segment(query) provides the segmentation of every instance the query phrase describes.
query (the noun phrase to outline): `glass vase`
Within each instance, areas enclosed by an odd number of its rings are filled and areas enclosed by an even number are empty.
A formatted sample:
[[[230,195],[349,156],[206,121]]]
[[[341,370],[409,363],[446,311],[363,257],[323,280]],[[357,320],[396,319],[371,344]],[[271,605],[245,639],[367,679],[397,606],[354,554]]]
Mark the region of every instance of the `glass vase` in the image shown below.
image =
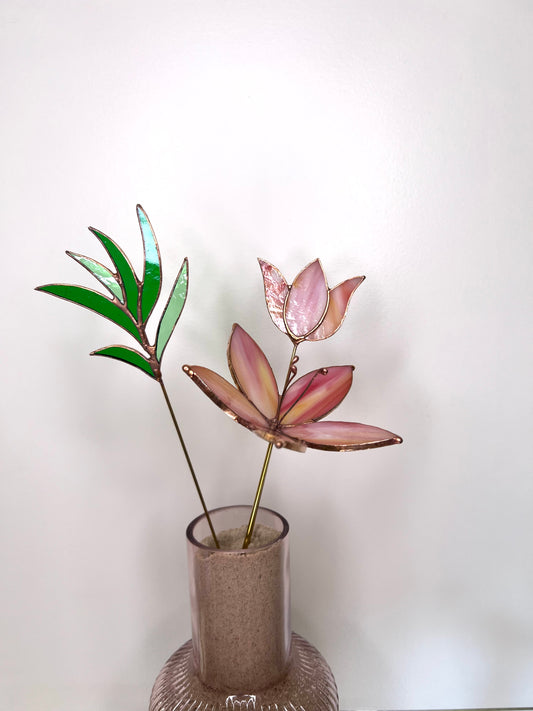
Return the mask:
[[[282,516],[271,510],[259,507],[254,537],[248,549],[225,550],[222,532],[238,530],[242,541],[250,513],[250,506],[234,506],[213,510],[210,515],[222,549],[213,547],[206,518],[202,515],[191,522],[187,529],[187,541],[192,631],[192,638],[171,656],[156,679],[150,701],[150,711],[187,711],[199,709],[203,711],[338,711],[338,697],[335,682],[329,666],[317,650],[300,636],[290,631],[289,525]]]

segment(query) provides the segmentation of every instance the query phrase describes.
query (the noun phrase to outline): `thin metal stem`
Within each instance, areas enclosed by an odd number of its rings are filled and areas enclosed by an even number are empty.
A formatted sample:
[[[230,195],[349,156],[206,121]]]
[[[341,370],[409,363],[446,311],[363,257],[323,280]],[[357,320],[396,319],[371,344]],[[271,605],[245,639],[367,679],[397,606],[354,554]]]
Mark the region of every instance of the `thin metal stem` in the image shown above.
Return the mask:
[[[298,342],[293,344],[293,347],[288,369],[283,389],[279,400],[277,413],[276,416],[278,419],[281,408],[282,401],[290,382],[292,374],[292,368],[295,360],[297,348],[299,344]]]
[[[167,392],[162,379],[160,377],[159,382],[173,422],[184,454],[191,474],[205,515],[215,544],[218,549],[220,546],[211,521],[206,504],[204,499],[189,455],[175,415]]]
[[[244,549],[248,548],[253,533],[259,505],[271,456],[273,447],[273,442],[269,442],[258,485],[246,534],[242,546]]]
[[[248,548],[250,542],[252,537],[260,501],[273,448],[275,442],[269,442],[266,453],[255,497],[252,508],[251,514],[243,544],[244,549]],[[293,348],[285,381],[281,396],[280,396],[275,420],[277,425],[279,418],[282,401],[291,380],[293,373],[292,369],[294,364],[298,343],[294,343]]]

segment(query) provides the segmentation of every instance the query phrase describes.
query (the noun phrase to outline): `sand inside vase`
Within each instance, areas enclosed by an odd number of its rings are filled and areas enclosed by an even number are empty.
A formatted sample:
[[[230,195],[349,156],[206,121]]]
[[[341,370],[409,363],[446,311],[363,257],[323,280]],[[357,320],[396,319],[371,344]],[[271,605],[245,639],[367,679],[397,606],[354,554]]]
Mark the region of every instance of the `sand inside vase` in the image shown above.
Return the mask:
[[[213,688],[250,693],[278,682],[286,674],[290,648],[288,554],[288,537],[280,538],[281,531],[257,523],[249,549],[242,549],[246,526],[216,532],[222,549],[195,547],[191,561],[191,594],[193,625],[193,645],[198,674],[202,681]],[[213,545],[212,538],[208,536],[201,541],[203,545]]]
[[[246,524],[239,527],[224,530],[217,533],[217,539],[222,550],[242,550],[242,545],[247,529]],[[280,532],[268,526],[260,524],[256,524],[248,549],[254,549],[265,546],[274,541],[280,536]],[[201,541],[202,545],[215,549],[214,538],[210,534]]]

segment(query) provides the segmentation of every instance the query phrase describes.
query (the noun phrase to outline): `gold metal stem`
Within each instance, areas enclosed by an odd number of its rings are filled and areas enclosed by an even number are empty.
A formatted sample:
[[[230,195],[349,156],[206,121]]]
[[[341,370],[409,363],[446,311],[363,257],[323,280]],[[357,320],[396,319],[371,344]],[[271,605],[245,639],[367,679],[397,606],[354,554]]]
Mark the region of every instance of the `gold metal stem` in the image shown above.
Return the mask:
[[[252,508],[251,514],[243,544],[244,549],[248,548],[250,542],[252,537],[259,505],[272,452],[274,443],[269,441],[255,497]],[[285,380],[284,385],[278,404],[275,421],[278,425],[282,401],[293,375],[293,367],[297,349],[299,342],[294,343]]]
[[[159,382],[173,422],[184,454],[191,474],[204,512],[215,544],[218,549],[220,546],[211,521],[206,504],[204,499],[190,458],[182,435],[176,418],[167,392],[162,379],[160,377]]]
[[[283,389],[279,400],[277,413],[275,418],[278,418],[280,412],[282,401],[287,389],[291,379],[292,371],[292,367],[294,363],[297,348],[300,343],[294,343],[287,373]]]
[[[258,485],[247,530],[242,547],[245,549],[248,548],[253,533],[259,505],[271,456],[273,447],[273,442],[269,442]]]

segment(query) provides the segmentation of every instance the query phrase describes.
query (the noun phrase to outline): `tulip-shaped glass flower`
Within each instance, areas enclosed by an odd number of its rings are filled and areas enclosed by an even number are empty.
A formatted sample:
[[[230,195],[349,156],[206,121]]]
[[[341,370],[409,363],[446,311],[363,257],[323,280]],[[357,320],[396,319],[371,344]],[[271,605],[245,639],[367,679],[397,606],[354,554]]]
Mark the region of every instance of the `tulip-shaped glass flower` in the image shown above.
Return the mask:
[[[305,340],[322,340],[331,336],[340,328],[345,317],[351,296],[366,277],[362,276],[348,279],[329,290],[320,261],[316,259],[308,265],[298,274],[293,283],[289,285],[279,270],[264,260],[258,259],[262,271],[266,303],[273,322],[282,332],[287,334],[295,344]]]

